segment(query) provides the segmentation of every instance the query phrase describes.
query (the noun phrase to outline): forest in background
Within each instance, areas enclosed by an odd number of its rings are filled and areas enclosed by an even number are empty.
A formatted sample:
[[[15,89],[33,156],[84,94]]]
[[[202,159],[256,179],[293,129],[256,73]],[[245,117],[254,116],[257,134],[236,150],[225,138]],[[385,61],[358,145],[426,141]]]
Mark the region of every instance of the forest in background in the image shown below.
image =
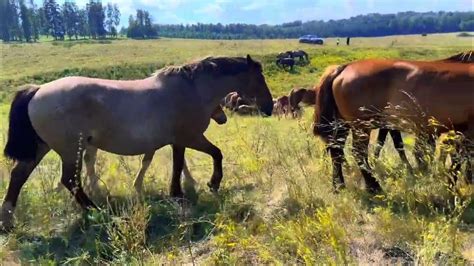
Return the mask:
[[[358,37],[371,37],[393,35],[420,34],[439,33],[466,31],[474,31],[474,12],[428,12],[424,13],[412,12],[403,12],[395,14],[372,14],[355,16],[348,19],[324,21],[320,20],[306,21],[308,22],[297,21],[275,25],[230,24],[224,25],[220,23],[214,24],[172,25],[156,25],[158,33],[164,37],[202,39],[263,39],[296,38],[308,34],[313,34],[323,37],[339,37],[343,36]],[[317,13],[314,18],[318,18]]]
[[[0,37],[5,42],[17,41],[36,42],[42,36],[51,37],[56,40],[87,38],[93,39],[116,38],[119,33],[123,36],[136,39],[145,39],[161,37],[198,39],[268,39],[297,38],[303,35],[312,34],[322,37],[370,37],[394,35],[442,33],[465,31],[474,31],[474,12],[403,12],[395,14],[371,14],[355,16],[347,19],[326,21],[318,20],[306,21],[295,21],[276,25],[230,24],[155,24],[149,11],[138,9],[135,16],[130,15],[127,26],[119,30],[121,13],[117,4],[111,3],[104,4],[99,0],[90,0],[84,7],[80,7],[73,1],[67,0],[61,5],[55,0],[44,0],[43,5],[37,6],[33,0],[0,0]]]

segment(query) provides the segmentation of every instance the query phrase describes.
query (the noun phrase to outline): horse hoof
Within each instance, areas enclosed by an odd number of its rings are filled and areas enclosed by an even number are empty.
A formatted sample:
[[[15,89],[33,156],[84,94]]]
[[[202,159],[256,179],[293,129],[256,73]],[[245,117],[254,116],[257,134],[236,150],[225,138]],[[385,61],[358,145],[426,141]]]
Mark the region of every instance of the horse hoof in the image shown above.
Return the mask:
[[[184,195],[182,191],[172,191],[170,194],[171,199],[172,198],[179,199],[184,199]]]
[[[338,185],[334,185],[333,191],[336,195],[337,194],[346,188],[345,184],[336,184]]]
[[[207,185],[212,193],[217,193],[219,189],[219,186],[215,185],[210,182],[208,182]]]
[[[368,192],[373,195],[379,194],[383,193],[383,191],[379,184],[376,185],[368,186],[367,189]]]
[[[8,233],[12,231],[14,227],[13,224],[12,219],[5,219],[5,217],[0,217],[0,233]]]

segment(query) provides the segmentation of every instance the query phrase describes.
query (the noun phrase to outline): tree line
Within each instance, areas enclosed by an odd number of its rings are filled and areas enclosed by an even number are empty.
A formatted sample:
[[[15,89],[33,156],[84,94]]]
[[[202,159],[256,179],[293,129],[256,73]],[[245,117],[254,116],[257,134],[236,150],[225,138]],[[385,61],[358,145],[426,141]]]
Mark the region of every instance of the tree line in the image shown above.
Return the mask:
[[[126,34],[130,38],[139,39],[154,38],[158,37],[158,31],[156,26],[152,24],[152,19],[148,11],[138,9],[136,12],[136,16],[130,15],[128,23],[129,24],[127,29],[123,29],[122,32]]]
[[[321,20],[315,20],[306,22],[298,21],[291,22],[278,25],[270,25],[232,24],[224,25],[220,23],[214,24],[172,25],[174,24],[162,25],[156,26],[160,36],[180,38],[223,39],[260,39],[283,38],[297,38],[303,35],[310,34],[314,34],[323,37],[340,37],[344,36],[357,37],[370,37],[390,35],[409,34],[421,34],[464,31],[474,31],[474,12],[444,12],[403,12],[395,14],[372,14],[355,16],[348,19],[323,21]]]
[[[100,0],[90,0],[84,8],[79,8],[76,3],[70,0],[65,0],[62,6],[58,4],[56,0],[44,0],[43,5],[38,7],[33,0],[26,1],[24,0],[0,0],[0,37],[4,42],[17,41],[21,41],[34,42],[38,40],[40,35],[52,36],[56,40],[64,40],[66,36],[70,39],[87,38],[104,38],[108,36],[116,37],[118,32],[117,28],[120,23],[120,10],[116,4],[108,3],[104,7]]]

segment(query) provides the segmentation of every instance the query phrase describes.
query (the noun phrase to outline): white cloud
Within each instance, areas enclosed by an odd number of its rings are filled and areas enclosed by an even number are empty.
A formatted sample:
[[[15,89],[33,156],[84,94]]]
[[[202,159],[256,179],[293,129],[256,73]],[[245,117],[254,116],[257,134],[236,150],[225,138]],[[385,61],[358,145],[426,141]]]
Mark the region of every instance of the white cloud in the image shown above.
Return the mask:
[[[184,4],[185,4],[186,0],[139,0],[139,2],[143,5],[147,7],[157,8],[163,10],[173,10],[178,8]]]
[[[220,2],[216,2],[205,5],[204,7],[195,10],[195,13],[200,14],[204,14],[215,17],[218,17],[223,14],[225,10],[222,6],[222,3]]]
[[[251,2],[251,3],[247,5],[242,7],[241,10],[248,11],[258,10],[263,8],[267,6],[268,4],[268,2],[263,0],[259,0],[261,1],[257,1]]]

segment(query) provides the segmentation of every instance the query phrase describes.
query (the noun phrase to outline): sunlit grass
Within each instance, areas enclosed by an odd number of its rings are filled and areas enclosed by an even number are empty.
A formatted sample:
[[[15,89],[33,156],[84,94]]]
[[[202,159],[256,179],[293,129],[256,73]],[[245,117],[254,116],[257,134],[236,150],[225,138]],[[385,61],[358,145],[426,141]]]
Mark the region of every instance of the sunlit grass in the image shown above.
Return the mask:
[[[228,124],[218,126],[213,121],[205,135],[222,150],[224,157],[224,178],[219,195],[212,194],[205,185],[212,173],[212,161],[209,156],[193,151],[186,151],[186,157],[192,173],[198,182],[197,189],[198,198],[192,198],[185,206],[168,199],[168,186],[171,175],[171,150],[167,147],[158,151],[144,180],[145,194],[143,198],[137,197],[132,187],[133,178],[139,167],[140,157],[125,157],[99,152],[97,167],[103,192],[93,198],[104,210],[83,214],[66,189],[56,191],[60,170],[60,162],[54,153],[49,154],[32,175],[22,191],[16,213],[16,229],[9,235],[0,235],[0,259],[5,262],[87,264],[145,264],[154,265],[163,263],[234,264],[342,264],[422,263],[463,264],[474,260],[472,185],[460,184],[457,193],[450,192],[446,184],[446,174],[433,164],[428,171],[411,174],[401,162],[389,140],[379,159],[371,158],[376,178],[380,180],[385,191],[383,195],[372,197],[365,192],[363,180],[347,146],[348,162],[344,169],[348,189],[338,194],[333,194],[331,183],[331,164],[322,142],[311,134],[312,108],[306,108],[300,120],[240,116],[229,114]],[[6,92],[23,82],[45,81],[70,73],[83,73],[105,77],[143,78],[160,65],[184,62],[207,55],[243,55],[249,52],[264,62],[267,81],[274,95],[281,95],[294,86],[313,86],[326,66],[369,57],[420,59],[438,59],[470,48],[468,43],[451,35],[444,36],[401,36],[376,39],[354,39],[352,47],[329,45],[324,47],[300,45],[293,40],[247,41],[213,41],[173,40],[141,41],[121,40],[106,44],[79,44],[68,47],[47,43],[12,46],[4,53],[0,80]],[[273,62],[276,52],[299,47],[307,49],[312,62],[289,73],[275,67]],[[11,93],[5,92],[0,107],[0,146],[4,146],[7,127],[6,121]],[[8,182],[11,163],[0,157],[0,195],[4,195]],[[413,137],[405,136],[410,160],[414,163],[412,155]],[[39,61],[28,64],[28,55]]]

